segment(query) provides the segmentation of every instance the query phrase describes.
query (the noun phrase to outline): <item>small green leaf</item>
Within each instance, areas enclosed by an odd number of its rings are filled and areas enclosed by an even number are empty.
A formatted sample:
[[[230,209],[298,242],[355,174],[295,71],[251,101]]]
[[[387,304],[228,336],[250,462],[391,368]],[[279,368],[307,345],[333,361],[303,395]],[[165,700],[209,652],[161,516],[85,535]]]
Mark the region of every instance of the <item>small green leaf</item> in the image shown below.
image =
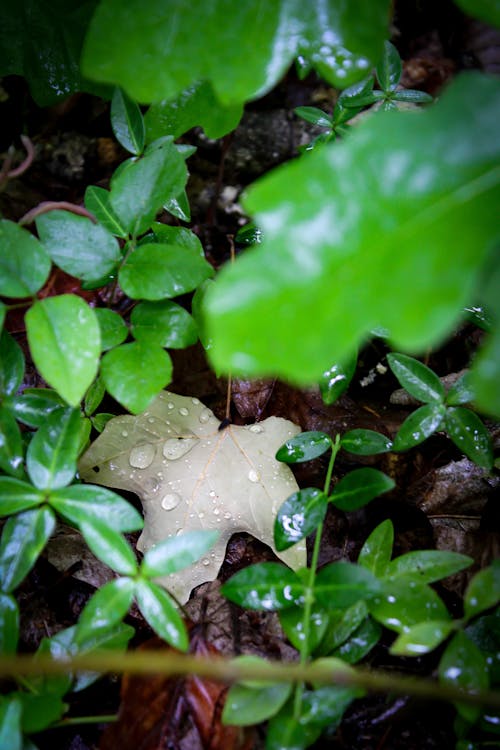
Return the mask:
[[[304,750],[312,745],[317,740],[321,733],[321,728],[311,724],[303,725],[295,715],[293,701],[289,700],[278,713],[271,718],[267,726],[266,741],[266,750]]]
[[[51,260],[41,242],[26,230],[15,223],[7,220],[0,220],[0,295],[7,297],[22,298],[36,294],[46,282],[51,268]]]
[[[381,582],[381,590],[368,603],[369,611],[375,619],[387,627],[398,632],[407,632],[410,627],[425,621],[445,621],[450,619],[447,609],[435,591],[422,582],[406,578]]]
[[[23,477],[24,473],[23,463],[24,457],[24,448],[21,433],[18,425],[12,413],[6,408],[0,408],[0,468],[9,474],[19,478]]]
[[[386,519],[375,528],[366,540],[358,556],[358,564],[369,570],[376,576],[381,577],[385,575],[391,559],[394,539],[394,528],[390,519]]]
[[[149,578],[169,575],[187,567],[197,560],[212,547],[218,537],[218,531],[202,531],[188,532],[178,536],[170,537],[151,548],[144,556],[140,570],[142,575]]]
[[[495,606],[500,600],[500,561],[496,560],[493,564],[479,571],[471,580],[466,590],[464,597],[464,605],[465,615],[468,619],[475,616],[481,612]]]
[[[35,733],[44,730],[60,718],[64,714],[68,707],[63,701],[61,696],[51,694],[39,695],[31,694],[26,692],[18,692],[22,707],[22,713],[21,724],[23,732],[27,734]]]
[[[99,326],[101,337],[101,350],[106,351],[119,345],[125,341],[128,335],[128,329],[122,317],[116,312],[110,309],[104,308],[96,308],[95,312]]]
[[[114,91],[111,103],[111,123],[113,131],[117,140],[126,150],[135,155],[140,155],[144,149],[145,141],[145,123],[140,109],[137,103],[128,97],[126,93],[120,88],[116,87]]]
[[[0,747],[10,750],[22,750],[23,746],[23,740],[21,730],[21,713],[22,709],[19,695],[14,692],[9,695],[0,697]]]
[[[235,236],[235,242],[245,245],[259,244],[262,240],[262,233],[258,226],[254,222],[250,222],[239,229]]]
[[[298,434],[284,443],[276,453],[276,459],[289,464],[307,461],[320,456],[332,447],[332,443],[330,438],[326,433],[315,431],[309,431]]]
[[[279,508],[274,527],[274,539],[276,550],[281,551],[287,549],[314,531],[323,520],[326,512],[328,503],[326,495],[320,490],[315,488],[305,488],[291,495]]]
[[[77,406],[96,375],[100,351],[100,333],[95,313],[82,298],[75,295],[67,294],[38,300],[27,313],[25,317],[28,340],[33,360],[43,378],[72,406]]]
[[[109,413],[99,413],[92,417],[91,418],[91,425],[99,432],[103,432],[104,428],[109,421],[117,415]]]
[[[376,577],[364,567],[352,563],[340,561],[328,564],[319,570],[315,580],[314,589],[314,594],[317,602],[327,609],[333,609],[346,608],[373,595],[379,590],[380,584]]]
[[[317,726],[323,728],[328,727],[332,730],[340,723],[346,710],[355,699],[363,696],[365,692],[362,688],[328,685],[319,687],[314,690],[307,690],[303,692],[300,720],[302,724]]]
[[[89,218],[77,215],[71,212],[62,210],[53,210],[39,216],[36,220],[36,224],[40,239],[55,264],[67,273],[79,279],[86,281],[92,281],[112,273],[121,259],[121,253],[117,240],[102,225],[93,223]]]
[[[159,302],[142,302],[134,308],[131,315],[131,328],[133,336],[138,340],[150,344],[170,348],[184,348],[197,342],[198,336],[197,326],[191,315],[182,306],[170,301],[163,301]]]
[[[5,655],[10,654],[15,654],[17,647],[19,635],[19,611],[17,603],[14,597],[4,593],[0,593],[0,653]]]
[[[402,66],[401,59],[397,50],[391,42],[385,40],[384,45],[384,53],[381,61],[376,70],[377,79],[381,87],[384,92],[390,91],[394,91],[400,80],[402,72]]]
[[[225,700],[222,716],[223,723],[238,726],[249,726],[264,721],[277,713],[289,697],[293,686],[289,683],[266,684],[258,688],[253,688],[246,685],[237,684],[230,687]]]
[[[115,627],[125,616],[129,610],[133,600],[135,588],[135,582],[129,578],[118,578],[103,585],[91,598],[87,603],[80,616],[76,634],[76,643],[81,644],[88,643],[89,639],[99,636],[100,631],[108,631]]]
[[[56,521],[53,512],[46,507],[25,511],[8,519],[4,526],[0,543],[0,586],[3,591],[9,593],[15,589],[30,571],[54,530]]]
[[[36,487],[43,490],[48,489],[57,489],[70,483],[76,472],[76,464],[80,442],[81,415],[78,409],[62,408],[50,414],[45,423],[35,434],[28,447],[26,461],[27,470],[31,480]]]
[[[402,424],[393,442],[393,451],[399,451],[408,450],[423,441],[439,429],[443,422],[446,414],[446,408],[440,403],[429,403],[415,410]]]
[[[128,237],[128,233],[121,224],[119,219],[112,208],[110,202],[110,195],[109,191],[97,186],[88,186],[86,189],[84,199],[85,208],[94,215],[101,225],[110,233],[120,238],[125,239]]]
[[[346,362],[342,364],[339,363],[335,364],[323,373],[319,382],[319,386],[323,401],[327,405],[332,405],[348,387],[356,370],[357,364],[357,353]]]
[[[154,243],[139,245],[130,256],[119,272],[119,281],[123,291],[133,299],[143,299],[154,301],[177,296],[193,290],[203,281],[213,275],[213,269],[207,261],[199,256],[198,252],[184,247]]]
[[[25,364],[24,356],[22,350],[13,337],[4,330],[0,336],[0,396],[10,396],[15,394],[21,385],[24,376]]]
[[[78,524],[81,532],[94,555],[116,572],[122,575],[135,575],[138,570],[136,558],[130,546],[120,533],[111,527],[105,521],[95,517],[86,521],[82,521]]]
[[[447,406],[457,406],[470,403],[475,399],[475,390],[471,381],[471,375],[470,371],[466,371],[451,387],[446,395],[445,402]]]
[[[203,247],[199,239],[194,232],[186,228],[164,224],[156,221],[152,226],[154,241],[164,245],[173,245],[177,247],[186,248],[194,253],[198,254],[200,258],[205,259]],[[152,242],[149,234],[147,241]]]
[[[138,530],[143,527],[143,520],[141,514],[128,502],[119,495],[106,488],[93,485],[73,485],[51,492],[48,501],[58,514],[71,524],[80,527],[81,523],[87,521],[92,523],[95,518],[118,532],[128,532]]]
[[[493,447],[490,435],[480,418],[473,412],[463,407],[451,407],[446,410],[445,421],[445,427],[448,434],[458,448],[469,458],[484,469],[491,470],[494,462]]]
[[[366,466],[365,468],[355,469],[345,476],[338,482],[328,500],[338,508],[345,511],[352,511],[362,507],[379,495],[393,489],[395,485],[394,481],[384,473],[378,470]]]
[[[139,580],[136,585],[136,598],[138,607],[146,620],[155,632],[169,644],[182,651],[186,651],[189,644],[188,637],[185,625],[173,601],[167,592],[151,581]]]
[[[331,655],[337,657],[347,664],[355,664],[366,656],[380,640],[382,633],[382,628],[378,622],[367,616],[346,640],[337,648],[331,652]]]
[[[425,403],[438,402],[442,402],[445,394],[445,389],[438,377],[432,370],[422,363],[415,359],[403,354],[389,353],[387,357],[390,368],[400,383],[414,398]]]
[[[365,620],[369,618],[367,606],[365,601],[361,599],[346,609],[342,609],[332,610],[328,613],[329,617],[329,626],[321,643],[319,650],[321,654],[330,654],[348,640]]]
[[[443,642],[455,628],[453,621],[438,621],[434,620],[429,622],[424,622],[414,625],[404,632],[400,634],[391,646],[390,651],[391,654],[402,656],[419,656],[427,653],[433,650]]]
[[[473,18],[478,18],[484,21],[491,26],[495,27],[500,27],[500,8],[497,0],[457,0],[457,5],[462,8],[465,13]]]
[[[406,90],[396,91],[393,96],[393,101],[409,102],[415,104],[427,104],[433,102],[433,97],[425,92],[417,90],[408,89]]]
[[[66,406],[66,403],[57,392],[51,389],[43,388],[26,388],[21,395],[13,398],[10,403],[17,420],[31,427],[37,428],[42,426],[46,421],[50,413],[55,410]]]
[[[472,557],[445,550],[416,550],[397,557],[388,564],[383,577],[394,578],[410,574],[414,579],[427,583],[432,583],[452,575],[472,565],[474,561]]]
[[[148,346],[141,341],[119,346],[105,354],[101,363],[101,374],[107,390],[115,399],[133,413],[138,413],[144,410],[156,395],[170,382],[172,374],[172,363],[168,354],[159,347]]]
[[[301,106],[294,109],[295,114],[304,120],[313,124],[319,127],[331,129],[332,127],[332,118],[319,108],[307,106]]]
[[[299,606],[295,606],[279,611],[279,617],[280,623],[290,643],[299,651],[303,647],[306,634],[304,631],[304,614],[303,607]],[[313,605],[310,612],[309,627],[308,652],[313,653],[322,640],[326,632],[330,632],[330,623],[329,614],[323,608]]]
[[[471,691],[475,693],[479,690],[485,690],[489,687],[489,683],[486,659],[476,645],[462,632],[457,632],[446,648],[439,665],[439,679],[441,683]],[[481,707],[463,704],[456,704],[457,709],[462,717],[469,721],[475,721],[481,713]]]
[[[29,483],[10,477],[0,477],[0,516],[5,516],[35,507],[44,502],[45,497],[45,493],[35,488]]]
[[[105,386],[100,377],[97,377],[89,387],[85,395],[83,410],[86,417],[88,417],[94,413],[101,403],[105,394]]]
[[[475,404],[485,413],[493,416],[500,417],[500,390],[498,387],[498,379],[500,371],[500,324],[497,324],[491,335],[487,337],[478,355],[475,360],[471,374],[471,378],[476,394]]]
[[[300,602],[303,592],[303,585],[300,579],[293,571],[278,563],[269,562],[252,565],[240,571],[230,578],[221,588],[221,593],[229,599],[243,607],[250,609],[273,611],[288,608]]]
[[[354,429],[344,433],[341,439],[341,446],[347,451],[356,455],[373,455],[387,452],[392,449],[392,441],[384,435],[375,431],[367,429]]]
[[[174,198],[171,198],[164,203],[164,209],[172,215],[182,221],[189,222],[191,221],[191,214],[189,200],[185,190],[183,190],[179,195]]]

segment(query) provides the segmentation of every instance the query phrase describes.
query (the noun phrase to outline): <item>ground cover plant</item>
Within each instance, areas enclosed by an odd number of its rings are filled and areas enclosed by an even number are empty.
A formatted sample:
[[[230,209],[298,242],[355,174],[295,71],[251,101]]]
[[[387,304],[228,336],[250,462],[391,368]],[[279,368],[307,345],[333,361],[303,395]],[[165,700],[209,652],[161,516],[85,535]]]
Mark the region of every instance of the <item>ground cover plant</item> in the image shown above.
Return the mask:
[[[0,174],[0,517],[0,747],[160,747],[205,748],[408,747],[405,713],[417,747],[483,748],[499,743],[500,573],[497,530],[499,380],[498,231],[498,79],[482,69],[483,41],[476,43],[475,71],[447,70],[446,56],[412,56],[404,31],[420,14],[380,0],[352,8],[343,3],[260,2],[185,4],[179,0],[61,3],[27,0],[6,11],[0,34],[0,65],[9,133]],[[51,131],[82,116],[81,104],[92,111],[96,169],[85,175],[85,158],[62,150],[74,137],[47,145]],[[460,3],[449,12],[462,29],[479,29],[487,41],[500,21],[496,2]],[[422,717],[424,700],[442,701],[444,725],[432,728]],[[284,90],[288,113],[270,121],[264,105]],[[271,150],[256,168],[251,155],[267,137]],[[120,698],[110,673],[125,673]]]

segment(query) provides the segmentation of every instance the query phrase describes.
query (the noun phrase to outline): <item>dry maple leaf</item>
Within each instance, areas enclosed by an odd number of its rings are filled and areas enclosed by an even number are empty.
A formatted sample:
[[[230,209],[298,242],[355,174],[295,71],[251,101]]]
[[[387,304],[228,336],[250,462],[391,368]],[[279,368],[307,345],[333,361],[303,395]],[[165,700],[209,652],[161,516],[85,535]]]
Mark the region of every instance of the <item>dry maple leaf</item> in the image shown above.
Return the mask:
[[[220,421],[197,399],[162,391],[142,415],[117,417],[109,421],[105,429],[80,460],[79,470],[82,478],[93,483],[132,491],[141,498],[145,517],[145,525],[137,547],[145,551],[165,538],[188,531],[203,529],[220,531],[218,541],[207,555],[190,567],[159,580],[182,603],[186,602],[192,589],[201,583],[215,579],[223,561],[227,542],[234,532],[248,532],[273,548],[273,530],[276,513],[283,501],[299,488],[290,469],[274,459],[276,451],[286,440],[301,431],[296,425],[282,418],[271,417],[258,424],[246,426],[229,426],[219,431]],[[277,555],[287,564],[295,569],[306,565],[305,544],[301,543]]]

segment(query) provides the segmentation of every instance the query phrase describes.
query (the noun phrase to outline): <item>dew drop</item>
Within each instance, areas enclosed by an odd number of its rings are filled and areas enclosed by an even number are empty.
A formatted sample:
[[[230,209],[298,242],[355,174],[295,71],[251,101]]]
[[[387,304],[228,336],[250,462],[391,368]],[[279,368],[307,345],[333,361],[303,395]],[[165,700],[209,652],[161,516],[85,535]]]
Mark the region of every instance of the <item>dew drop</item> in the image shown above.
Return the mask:
[[[195,405],[199,405],[200,403],[199,399],[195,397],[194,396],[191,400],[191,402]]]
[[[142,469],[147,468],[153,461],[155,453],[155,447],[149,443],[144,443],[133,448],[130,453],[129,462],[132,467]]]
[[[189,411],[187,408],[183,407],[182,406],[179,410],[179,414],[183,416],[187,416],[189,415]]]
[[[206,409],[200,413],[199,418],[199,422],[203,424],[205,424],[209,422],[211,417],[211,413],[210,410]]]
[[[176,533],[176,536],[178,536],[182,534],[183,532],[183,528],[179,528]]]
[[[177,493],[169,493],[164,495],[161,501],[161,505],[163,509],[168,510],[172,510],[178,506],[181,500],[181,496]]]
[[[148,423],[153,424],[155,422],[155,418],[153,417],[149,417],[148,419]]]
[[[250,431],[257,434],[264,432],[264,431],[263,427],[257,424],[254,424],[249,427],[249,429]]]
[[[169,402],[167,403],[167,407],[169,410],[173,410],[175,407],[174,403],[173,402]]]
[[[252,482],[256,483],[260,480],[260,476],[257,471],[253,470],[250,470],[248,474],[248,479]]]
[[[224,515],[224,517],[226,520],[230,520],[232,517],[232,516],[230,512],[226,512]]]
[[[209,493],[209,497],[213,498],[214,500],[216,497],[216,492],[213,490],[212,489]]]
[[[204,558],[202,561],[202,563],[205,567],[210,565],[210,560],[208,558]]]
[[[215,508],[213,512],[214,512],[214,515],[218,516],[220,514],[220,510],[219,508]]]
[[[122,437],[128,437],[128,432],[125,430],[124,429],[121,433]]]
[[[176,460],[182,457],[192,449],[196,442],[196,439],[192,438],[171,438],[164,443],[162,451],[164,458],[171,460]]]

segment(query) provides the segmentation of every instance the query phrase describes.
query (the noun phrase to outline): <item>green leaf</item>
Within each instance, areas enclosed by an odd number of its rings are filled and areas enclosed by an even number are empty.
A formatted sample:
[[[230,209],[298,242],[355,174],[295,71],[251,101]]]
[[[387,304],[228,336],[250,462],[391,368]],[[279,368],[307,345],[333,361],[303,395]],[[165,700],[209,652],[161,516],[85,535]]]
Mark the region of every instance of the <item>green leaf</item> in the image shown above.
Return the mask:
[[[341,722],[343,715],[351,703],[357,698],[362,697],[365,693],[363,689],[355,687],[348,687],[332,685],[320,686],[314,690],[307,690],[303,692],[300,720],[302,724],[318,726],[323,728],[328,727],[332,730]]]
[[[19,610],[16,600],[11,596],[4,593],[0,593],[0,653],[5,655],[10,654],[15,654],[19,636]]]
[[[364,567],[352,563],[340,561],[328,564],[319,570],[315,580],[314,589],[314,594],[317,602],[327,609],[347,608],[359,601],[374,595],[379,589],[380,585],[378,579]]]
[[[391,654],[402,656],[419,656],[427,653],[433,650],[443,642],[455,628],[453,621],[438,621],[434,620],[429,622],[421,622],[411,627],[405,632],[401,633],[391,646],[390,651]]]
[[[28,340],[32,357],[42,377],[72,406],[77,406],[97,374],[100,349],[100,332],[95,313],[82,298],[75,295],[66,294],[37,301],[26,314],[25,318]]]
[[[101,350],[106,351],[119,345],[125,341],[128,335],[128,329],[122,317],[116,312],[110,309],[104,308],[96,308],[95,312],[99,326],[101,337]]]
[[[22,350],[13,337],[4,330],[0,335],[0,395],[5,396],[15,395],[20,386],[23,379],[25,367],[25,362]]]
[[[198,336],[197,326],[191,315],[182,306],[170,301],[163,301],[159,302],[142,302],[134,308],[131,315],[131,330],[134,337],[138,340],[148,344],[171,348],[184,348],[197,342]]]
[[[146,132],[148,143],[164,135],[170,135],[177,138],[195,126],[201,126],[209,139],[220,138],[236,128],[241,118],[242,108],[241,104],[224,105],[217,99],[211,86],[207,81],[201,81],[190,86],[173,99],[160,101],[152,104],[145,116]]]
[[[462,632],[458,632],[448,645],[441,659],[439,666],[439,679],[442,684],[449,685],[471,691],[475,693],[479,690],[486,690],[489,686],[486,660],[482,653],[474,643]],[[456,707],[462,717],[470,721],[475,721],[481,713],[481,707],[457,703]]]
[[[109,413],[101,413],[91,417],[91,425],[99,432],[103,432],[104,428],[109,421],[117,415]]]
[[[498,0],[457,0],[457,3],[466,13],[474,18],[478,18],[493,26],[500,27],[500,5]]]
[[[120,238],[125,239],[128,237],[128,233],[123,227],[119,219],[113,210],[110,203],[110,195],[109,191],[97,186],[88,186],[86,189],[84,199],[85,208],[94,215],[101,225],[110,233]]]
[[[112,273],[121,259],[121,253],[117,240],[102,225],[93,223],[89,218],[77,215],[71,212],[62,210],[53,210],[37,217],[36,224],[40,240],[56,265],[69,274],[84,281],[92,281]]]
[[[70,483],[76,472],[76,464],[80,442],[81,415],[78,409],[62,408],[50,414],[46,422],[35,434],[28,447],[26,461],[27,470],[31,480],[37,488],[43,490],[63,487]]]
[[[87,603],[80,616],[77,628],[76,639],[77,644],[85,644],[92,638],[98,637],[101,631],[109,631],[117,625],[125,617],[132,603],[136,584],[131,578],[118,578],[103,585],[91,598]]]
[[[319,382],[319,386],[323,401],[327,405],[332,405],[348,387],[356,370],[357,362],[357,353],[343,364],[337,363],[326,370],[322,375]]]
[[[444,550],[416,550],[397,557],[389,563],[383,577],[394,578],[410,574],[414,580],[418,580],[424,583],[432,583],[452,575],[472,565],[474,561],[471,557],[450,551]]]
[[[21,732],[21,705],[18,694],[12,693],[9,695],[0,697],[0,747],[12,750],[22,750],[23,746],[23,740]]]
[[[500,324],[497,324],[493,333],[488,337],[475,360],[471,375],[471,378],[476,394],[475,402],[480,409],[486,413],[495,416],[500,417],[500,390],[498,387],[498,379],[500,371]]]
[[[138,105],[135,101],[131,100],[123,90],[117,87],[114,91],[111,103],[111,123],[113,131],[117,140],[126,150],[135,155],[140,155],[144,149],[145,141],[145,123],[140,109]],[[164,132],[159,135],[165,135]]]
[[[391,42],[385,40],[384,45],[384,53],[381,61],[376,68],[376,76],[381,88],[385,92],[390,91],[394,91],[400,80],[402,72],[402,66],[401,59],[397,50]]]
[[[425,104],[430,103],[434,100],[432,96],[422,91],[416,90],[401,90],[394,93],[392,98],[394,102],[400,101],[403,102],[409,102],[415,104]]]
[[[331,652],[332,656],[337,657],[347,664],[354,664],[361,660],[371,651],[381,638],[382,632],[382,628],[379,623],[374,620],[370,617],[366,617],[348,638],[339,646]]]
[[[166,245],[174,245],[178,247],[186,248],[191,251],[196,252],[201,258],[205,258],[203,247],[199,239],[194,232],[186,228],[164,224],[156,221],[152,226],[153,235],[156,242]],[[150,236],[148,235],[147,241],[150,242]]]
[[[328,503],[326,495],[320,490],[315,488],[305,488],[291,495],[279,508],[274,527],[274,539],[276,550],[281,551],[287,549],[313,532],[323,520],[326,512]]]
[[[384,576],[391,560],[394,538],[394,528],[390,519],[386,519],[375,528],[366,540],[358,556],[358,564],[371,571],[375,576],[380,577]]]
[[[189,222],[191,221],[191,214],[189,200],[185,190],[183,190],[177,197],[168,199],[164,204],[164,209],[172,215],[182,221]]]
[[[400,383],[407,391],[411,395],[418,400],[427,403],[444,401],[445,392],[444,387],[436,374],[424,364],[413,358],[403,354],[397,354],[391,353],[387,355],[387,360],[392,371]]]
[[[475,398],[475,390],[471,381],[471,375],[470,371],[466,371],[450,388],[446,395],[445,402],[447,406],[456,406],[471,403]]]
[[[161,588],[153,582],[143,580],[139,580],[136,585],[136,598],[138,607],[146,620],[156,633],[168,643],[181,651],[186,651],[189,643],[185,625],[171,597]]]
[[[332,118],[322,110],[316,107],[304,106],[299,106],[294,109],[294,113],[302,119],[319,127],[331,129],[332,127]]]
[[[21,724],[23,732],[27,734],[35,733],[44,730],[60,718],[64,714],[68,707],[63,701],[61,697],[53,694],[37,695],[24,692],[18,692],[22,707],[22,713]]]
[[[437,103],[422,113],[402,112],[397,118],[383,112],[359,125],[342,143],[329,144],[306,159],[297,159],[266,176],[249,190],[243,205],[263,231],[264,241],[223,269],[204,300],[206,334],[214,340],[209,356],[217,370],[256,376],[272,374],[302,384],[317,381],[333,361],[343,361],[374,327],[388,328],[395,346],[420,351],[439,342],[457,323],[474,290],[479,269],[497,232],[498,164],[500,145],[497,137],[499,84],[494,79],[471,73],[457,77]]]
[[[381,590],[368,603],[369,611],[376,620],[390,629],[402,633],[406,632],[413,626],[422,622],[431,621],[446,621],[450,619],[447,609],[435,591],[422,582],[406,578],[381,582]]]
[[[128,502],[119,495],[105,488],[92,485],[72,485],[67,487],[51,492],[48,501],[58,514],[71,524],[80,527],[81,523],[87,521],[92,523],[95,518],[118,532],[129,532],[141,529],[143,525],[142,515]]]
[[[279,620],[287,638],[294,647],[299,651],[303,646],[306,635],[304,631],[304,614],[303,607],[299,606],[295,606],[279,611]],[[314,605],[311,609],[309,623],[308,653],[313,653],[321,642],[326,632],[330,632],[329,623],[330,625],[329,614],[322,608]]]
[[[135,299],[144,299],[153,301],[176,296],[193,290],[203,281],[213,275],[213,269],[205,259],[200,257],[198,253],[187,248],[170,245],[152,243],[138,246],[130,256],[119,272],[119,282],[124,292],[129,296]]]
[[[0,302],[0,332],[2,329],[4,324],[6,312],[7,309],[5,304],[1,301]]]
[[[344,433],[341,439],[341,446],[347,451],[356,455],[373,455],[387,452],[392,449],[392,441],[384,435],[375,431],[367,429],[354,429]]]
[[[201,530],[188,532],[178,536],[170,537],[148,550],[144,556],[141,566],[141,574],[149,578],[168,575],[190,566],[212,547],[218,536],[218,531]]]
[[[8,220],[0,220],[0,295],[7,297],[27,297],[35,294],[46,283],[51,267],[51,261],[43,245],[25,229]]]
[[[330,438],[327,434],[317,431],[309,431],[298,434],[284,443],[276,453],[276,459],[289,464],[302,462],[310,460],[320,456],[332,447],[332,443]]]
[[[0,477],[0,516],[5,516],[35,507],[44,502],[45,497],[45,493],[35,488],[29,483],[10,477]]]
[[[95,80],[117,82],[139,101],[154,101],[173,98],[200,80],[208,80],[221,104],[237,103],[263,95],[278,82],[298,54],[311,61],[322,77],[334,86],[345,87],[363,76],[380,54],[382,42],[387,36],[388,3],[380,0],[358,7],[331,1],[321,4],[298,4],[291,0],[269,3],[262,0],[246,0],[235,5],[222,0],[195,6],[176,0],[170,0],[167,15],[161,0],[149,3],[147,15],[139,0],[133,0],[125,7],[117,0],[105,0],[99,6],[91,24],[84,51],[82,63],[84,74]],[[204,43],[200,45],[199,29],[203,29]]]
[[[9,593],[15,589],[23,580],[33,566],[55,528],[55,518],[53,512],[46,507],[26,511],[8,519],[4,526],[0,543],[0,586],[3,591]]]
[[[0,468],[9,474],[19,478],[24,475],[23,461],[24,457],[24,448],[21,433],[18,425],[14,417],[7,408],[0,408]]]
[[[94,517],[86,521],[81,521],[78,525],[81,532],[94,555],[116,572],[122,575],[135,575],[138,570],[136,558],[130,546],[120,533],[109,526],[104,520]]]
[[[143,233],[151,226],[156,215],[169,198],[177,196],[186,184],[187,172],[184,160],[175,147],[171,139],[164,138],[150,146],[142,158],[128,160],[113,177],[111,182],[110,205],[123,228],[134,237]]]
[[[465,615],[468,619],[475,616],[481,612],[495,606],[500,600],[500,563],[497,559],[493,564],[476,573],[470,582],[466,590],[464,597],[464,605]]]
[[[378,470],[368,467],[352,470],[338,482],[328,500],[338,508],[345,511],[352,511],[364,506],[374,498],[383,493],[392,490],[395,486],[394,481],[384,473]]]
[[[429,403],[415,410],[402,424],[393,442],[393,451],[399,451],[408,450],[421,442],[438,430],[443,423],[446,413],[446,409],[442,403]]]
[[[42,426],[51,412],[67,405],[57,392],[51,389],[43,388],[26,388],[21,395],[13,398],[10,403],[11,408],[17,420],[31,427],[37,428]]]
[[[480,418],[471,410],[460,407],[451,407],[446,410],[445,421],[445,426],[447,433],[460,450],[473,461],[484,469],[492,469],[494,460],[493,447],[490,435]]]
[[[346,609],[335,609],[329,612],[329,624],[324,637],[320,645],[319,652],[322,654],[330,654],[349,639],[359,627],[368,617],[368,612],[365,600],[360,600]]]
[[[102,379],[98,376],[89,387],[85,395],[83,410],[84,414],[88,417],[94,413],[101,403],[105,394],[105,387]]]
[[[314,743],[321,733],[321,728],[310,724],[307,725],[300,723],[294,712],[294,701],[289,700],[281,710],[274,716],[270,720],[267,727],[266,742],[266,750],[304,750],[314,744]]]
[[[293,686],[289,683],[276,683],[262,686],[255,688],[240,684],[236,684],[231,686],[226,696],[222,717],[223,723],[238,726],[249,726],[266,720],[278,712],[290,695]]]
[[[135,342],[117,347],[104,355],[101,364],[101,375],[108,391],[115,399],[133,413],[138,413],[144,410],[158,392],[170,382],[172,373],[172,364],[169,356],[162,348],[149,346],[141,342]]]
[[[230,578],[221,588],[221,593],[227,598],[243,607],[250,609],[273,611],[288,608],[300,602],[303,592],[303,585],[300,579],[293,571],[278,563],[269,562],[256,564],[243,569]]]

